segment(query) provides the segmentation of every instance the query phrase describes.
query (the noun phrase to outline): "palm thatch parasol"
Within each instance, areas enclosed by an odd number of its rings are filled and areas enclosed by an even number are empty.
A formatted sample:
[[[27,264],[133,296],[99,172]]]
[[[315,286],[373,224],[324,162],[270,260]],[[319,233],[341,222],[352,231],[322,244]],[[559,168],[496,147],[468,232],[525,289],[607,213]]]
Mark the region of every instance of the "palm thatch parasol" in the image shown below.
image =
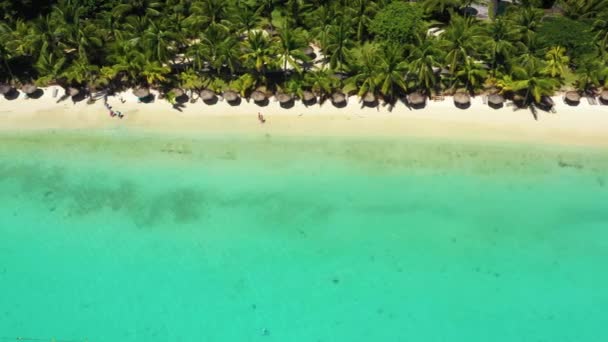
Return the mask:
[[[313,92],[305,90],[302,95],[303,95],[303,99],[305,102],[309,102],[316,98],[315,94]]]
[[[263,92],[258,90],[254,90],[256,91],[253,91],[250,97],[256,102],[262,102],[266,100],[266,94]]]
[[[169,92],[171,92],[176,96],[174,97],[179,97],[183,95],[184,95],[184,91],[180,88],[174,88]]]
[[[493,104],[498,105],[502,104],[504,102],[504,98],[502,95],[498,94],[492,94],[488,96],[488,102]]]
[[[79,94],[80,92],[81,91],[77,88],[73,87],[69,87],[67,90],[67,92],[69,95],[69,96],[73,97]]]
[[[364,94],[363,99],[362,97],[363,102],[368,103],[373,103],[376,101],[376,97],[372,92],[368,92]]]
[[[464,92],[456,92],[458,93],[454,94],[454,102],[456,105],[465,106],[470,104],[470,95]]]
[[[580,101],[581,96],[580,95],[578,92],[574,91],[568,91],[567,93],[566,91],[565,98],[566,102],[570,104],[578,104]]]
[[[13,88],[9,85],[5,84],[0,84],[0,95],[3,95],[9,93],[12,89]]]
[[[29,94],[27,95],[34,93],[38,89],[36,85],[32,84],[27,84],[23,86],[21,90],[26,94]]]
[[[136,97],[141,98],[148,97],[146,96],[150,95],[150,92],[148,88],[137,88],[133,90],[133,93]]]
[[[239,95],[237,92],[230,90],[224,92],[223,96],[226,101],[231,102],[237,101],[239,99]]]
[[[346,95],[340,92],[335,92],[337,93],[332,94],[331,99],[334,104],[342,104],[346,102]]]
[[[425,103],[426,99],[426,97],[422,94],[419,92],[415,92],[408,95],[407,98],[408,103],[412,105],[420,105]]]
[[[200,92],[200,96],[203,101],[208,101],[213,100],[216,96],[215,92],[212,92],[214,91],[207,89],[205,89]]]
[[[310,57],[311,56],[315,54],[314,50],[311,46],[307,46],[307,47],[303,49],[303,53]]]
[[[599,97],[600,101],[605,104],[608,104],[608,89],[605,89],[600,93]]]
[[[293,99],[292,95],[283,93],[279,93],[279,94],[275,96],[277,96],[277,100],[282,104],[288,103],[289,102]]]

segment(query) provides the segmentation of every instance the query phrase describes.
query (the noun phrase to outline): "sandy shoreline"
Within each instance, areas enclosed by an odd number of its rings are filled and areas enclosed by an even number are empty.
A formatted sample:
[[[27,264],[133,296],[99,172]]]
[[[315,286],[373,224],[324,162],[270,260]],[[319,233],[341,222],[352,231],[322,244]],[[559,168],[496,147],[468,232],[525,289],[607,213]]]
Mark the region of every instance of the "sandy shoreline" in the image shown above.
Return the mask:
[[[535,122],[529,110],[515,110],[510,105],[497,110],[488,107],[480,97],[472,99],[472,106],[465,110],[456,108],[451,98],[447,96],[444,101],[430,101],[424,109],[411,110],[400,102],[390,113],[387,107],[363,108],[356,97],[351,97],[346,108],[337,109],[328,101],[321,106],[317,105],[306,107],[298,101],[291,109],[285,109],[272,99],[266,108],[243,100],[239,106],[232,106],[222,101],[210,106],[200,101],[193,104],[187,102],[181,112],[176,110],[165,100],[157,100],[151,104],[138,103],[137,99],[129,92],[121,94],[126,103],[121,103],[118,96],[109,97],[108,103],[125,114],[125,119],[111,118],[100,99],[95,104],[87,104],[85,100],[74,104],[70,99],[57,103],[58,98],[52,98],[52,88],[47,88],[40,99],[25,99],[22,95],[13,101],[0,98],[0,131],[11,132],[23,132],[41,130],[100,130],[125,129],[144,132],[191,133],[205,135],[262,135],[269,134],[283,136],[416,137],[446,139],[491,141],[593,146],[608,146],[608,106],[589,105],[584,98],[577,107],[565,105],[560,97],[554,98],[557,114],[539,111],[539,120]],[[257,111],[263,113],[267,120],[266,124],[260,124],[257,119]]]

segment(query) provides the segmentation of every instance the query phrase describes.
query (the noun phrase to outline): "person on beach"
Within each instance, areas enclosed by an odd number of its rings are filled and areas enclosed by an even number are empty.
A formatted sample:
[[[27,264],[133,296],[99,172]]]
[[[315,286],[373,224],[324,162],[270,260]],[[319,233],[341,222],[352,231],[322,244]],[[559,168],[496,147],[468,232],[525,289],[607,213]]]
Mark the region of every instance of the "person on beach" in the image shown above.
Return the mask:
[[[266,122],[266,121],[263,115],[259,112],[258,113],[258,119],[262,124]]]

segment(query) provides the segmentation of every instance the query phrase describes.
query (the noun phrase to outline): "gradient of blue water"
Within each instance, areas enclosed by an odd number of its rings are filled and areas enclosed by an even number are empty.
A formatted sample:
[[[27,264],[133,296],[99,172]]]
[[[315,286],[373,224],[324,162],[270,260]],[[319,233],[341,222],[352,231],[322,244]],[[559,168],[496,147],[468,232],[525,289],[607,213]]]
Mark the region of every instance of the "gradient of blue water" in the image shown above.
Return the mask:
[[[35,138],[10,136],[2,139],[0,177],[0,336],[87,341],[603,341],[607,340],[608,276],[605,265],[608,260],[608,176],[606,153],[589,151],[505,147],[384,141],[298,140],[274,138],[263,140],[185,140],[178,142],[122,137],[120,145],[110,139],[80,136]]]

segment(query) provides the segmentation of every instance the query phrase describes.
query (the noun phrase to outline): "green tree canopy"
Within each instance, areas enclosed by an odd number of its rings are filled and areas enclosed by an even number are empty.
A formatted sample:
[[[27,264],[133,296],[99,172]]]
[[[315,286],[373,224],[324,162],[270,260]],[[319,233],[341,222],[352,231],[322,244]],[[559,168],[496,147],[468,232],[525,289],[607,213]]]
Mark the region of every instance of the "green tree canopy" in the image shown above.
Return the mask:
[[[423,19],[424,13],[421,7],[414,3],[404,2],[393,2],[378,12],[372,21],[370,27],[370,31],[380,39],[398,43],[410,43],[414,41],[416,36],[425,30],[426,25]]]

